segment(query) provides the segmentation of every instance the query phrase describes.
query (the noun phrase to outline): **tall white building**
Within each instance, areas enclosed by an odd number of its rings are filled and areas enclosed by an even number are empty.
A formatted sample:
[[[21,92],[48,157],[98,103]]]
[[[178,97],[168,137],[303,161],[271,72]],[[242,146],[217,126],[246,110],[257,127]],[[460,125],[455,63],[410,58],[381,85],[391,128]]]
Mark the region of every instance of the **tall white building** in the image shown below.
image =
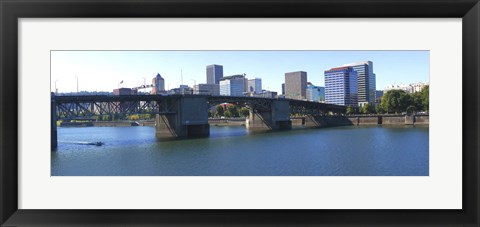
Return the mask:
[[[220,81],[220,95],[229,96],[243,96],[244,93],[246,89],[246,84],[247,84],[244,76],[242,75],[233,75],[235,76],[223,77]]]
[[[428,85],[428,83],[424,83],[421,82],[417,83],[406,84],[396,85],[388,85],[388,86],[384,88],[384,93],[385,93],[390,90],[402,90],[408,93],[411,93],[420,92],[423,88],[424,87]]]
[[[254,78],[256,79],[252,79],[248,80],[248,87],[247,92],[258,94],[262,92],[262,82],[260,78]]]

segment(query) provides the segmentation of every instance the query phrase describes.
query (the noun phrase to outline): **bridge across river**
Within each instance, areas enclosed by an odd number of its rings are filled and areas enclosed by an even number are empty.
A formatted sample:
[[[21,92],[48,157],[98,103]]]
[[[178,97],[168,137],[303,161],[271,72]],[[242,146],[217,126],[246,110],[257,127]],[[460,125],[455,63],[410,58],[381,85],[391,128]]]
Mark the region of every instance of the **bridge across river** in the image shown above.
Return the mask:
[[[51,105],[52,150],[57,147],[57,131],[56,120],[84,119],[100,115],[125,114],[155,114],[156,135],[159,138],[209,136],[208,109],[212,106],[224,103],[230,103],[249,108],[249,116],[246,120],[246,127],[250,130],[270,130],[291,129],[290,114],[296,114],[314,116],[321,116],[329,114],[340,115],[346,113],[346,107],[337,105],[306,101],[280,98],[280,99],[256,97],[232,96],[188,95],[120,95],[116,96],[108,95],[59,96],[51,95]]]

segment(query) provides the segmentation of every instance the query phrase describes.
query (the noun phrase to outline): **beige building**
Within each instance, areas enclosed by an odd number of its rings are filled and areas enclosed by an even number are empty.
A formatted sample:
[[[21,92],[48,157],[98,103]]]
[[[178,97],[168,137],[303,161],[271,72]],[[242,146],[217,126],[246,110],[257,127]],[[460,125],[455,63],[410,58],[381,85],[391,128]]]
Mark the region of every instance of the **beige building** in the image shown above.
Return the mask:
[[[298,72],[293,72],[285,73],[285,96],[286,98],[295,99],[301,100],[306,99],[307,77],[307,72],[301,71],[296,71]]]

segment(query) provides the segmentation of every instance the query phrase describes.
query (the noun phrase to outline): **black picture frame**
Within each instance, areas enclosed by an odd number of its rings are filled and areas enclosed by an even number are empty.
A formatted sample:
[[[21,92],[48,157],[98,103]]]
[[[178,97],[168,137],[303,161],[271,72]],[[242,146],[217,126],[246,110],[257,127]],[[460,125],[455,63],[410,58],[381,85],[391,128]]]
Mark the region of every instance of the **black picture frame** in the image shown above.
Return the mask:
[[[1,67],[0,86],[0,136],[0,225],[5,226],[139,226],[218,226],[280,226],[373,226],[480,226],[479,191],[479,134],[478,120],[479,116],[480,36],[480,5],[477,0],[284,0],[145,0],[141,1],[129,0],[108,1],[72,0],[0,0]],[[234,17],[263,18],[268,17],[305,18],[309,17],[362,18],[462,18],[463,71],[462,80],[462,126],[463,140],[462,195],[463,209],[459,210],[28,210],[18,209],[18,94],[18,18],[53,18],[72,18],[79,17],[102,18],[143,17],[207,17],[221,18]]]

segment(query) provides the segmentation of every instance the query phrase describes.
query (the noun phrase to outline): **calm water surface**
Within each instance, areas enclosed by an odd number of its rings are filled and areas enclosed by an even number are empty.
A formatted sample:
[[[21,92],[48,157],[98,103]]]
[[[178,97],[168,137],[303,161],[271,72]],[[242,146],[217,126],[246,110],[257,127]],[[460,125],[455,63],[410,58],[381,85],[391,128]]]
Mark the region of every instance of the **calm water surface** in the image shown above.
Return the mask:
[[[223,126],[211,126],[209,138],[166,141],[156,141],[154,127],[97,127],[75,128],[58,128],[58,139],[59,143],[57,151],[51,153],[51,175],[56,176],[117,176],[245,176],[389,176],[393,175],[408,176],[427,176],[429,172],[429,158],[428,127],[357,127],[353,126],[317,129],[297,129],[286,131],[255,134],[250,133],[243,127]],[[75,142],[93,142],[101,141],[106,144],[102,146],[82,145]]]

